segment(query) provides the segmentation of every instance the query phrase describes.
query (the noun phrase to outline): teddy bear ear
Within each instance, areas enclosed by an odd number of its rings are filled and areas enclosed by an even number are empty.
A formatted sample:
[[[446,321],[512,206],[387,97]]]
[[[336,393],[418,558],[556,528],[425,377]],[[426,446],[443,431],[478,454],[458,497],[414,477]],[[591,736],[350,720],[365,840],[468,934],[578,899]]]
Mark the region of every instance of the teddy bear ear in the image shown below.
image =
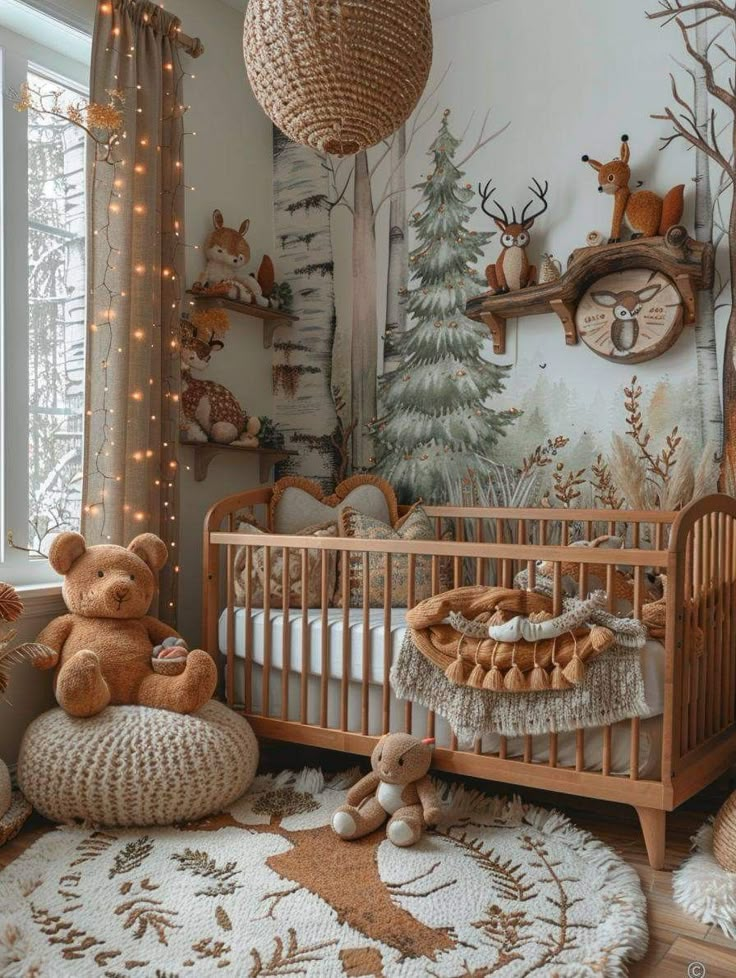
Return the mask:
[[[145,533],[136,537],[128,546],[128,550],[140,558],[155,572],[161,569],[166,563],[168,556],[167,547],[161,539],[152,533]]]
[[[86,551],[86,543],[84,538],[81,534],[74,532],[63,532],[54,539],[49,550],[48,558],[51,566],[58,574],[63,575],[67,574],[76,560]]]

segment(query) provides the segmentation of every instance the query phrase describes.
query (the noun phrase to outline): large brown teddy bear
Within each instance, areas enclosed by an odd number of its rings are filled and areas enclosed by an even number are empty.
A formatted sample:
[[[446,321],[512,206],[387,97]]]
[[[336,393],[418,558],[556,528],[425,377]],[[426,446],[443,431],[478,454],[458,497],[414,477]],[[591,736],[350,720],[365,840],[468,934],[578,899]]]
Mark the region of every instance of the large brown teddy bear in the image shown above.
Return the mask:
[[[164,542],[149,532],[136,537],[127,548],[113,545],[88,546],[79,533],[65,532],[55,539],[49,551],[49,564],[64,577],[63,594],[69,613],[53,620],[39,635],[37,642],[54,652],[33,662],[40,669],[59,667],[54,682],[57,703],[71,716],[88,717],[100,713],[108,704],[148,706],[185,714],[196,712],[213,696],[217,681],[217,670],[213,659],[203,650],[179,650],[186,661],[179,675],[154,674],[152,655],[155,646],[179,637],[173,629],[147,614],[156,586],[156,573],[165,565],[168,554]]]
[[[385,734],[378,742],[371,757],[372,771],[353,786],[347,793],[347,803],[336,810],[332,820],[333,829],[341,837],[349,840],[361,838],[379,828],[388,818],[387,836],[397,847],[407,847],[419,841],[425,827],[436,825],[440,818],[438,800],[428,771],[431,765],[434,739],[420,740],[406,733]]]

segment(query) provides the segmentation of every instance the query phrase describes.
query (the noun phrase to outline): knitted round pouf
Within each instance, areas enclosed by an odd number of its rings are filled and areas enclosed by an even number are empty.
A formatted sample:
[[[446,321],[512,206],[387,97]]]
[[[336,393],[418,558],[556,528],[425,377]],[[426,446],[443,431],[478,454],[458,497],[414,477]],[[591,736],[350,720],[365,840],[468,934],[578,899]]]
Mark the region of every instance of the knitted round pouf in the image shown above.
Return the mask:
[[[114,706],[89,719],[72,718],[57,707],[32,722],[22,741],[17,778],[26,797],[41,814],[54,821],[67,822],[78,819],[97,825],[113,827],[162,825],[195,820],[218,812],[243,794],[253,780],[258,760],[258,743],[247,721],[214,699],[192,716],[137,706]]]
[[[713,854],[722,868],[730,872],[736,872],[736,791],[730,795],[721,808],[716,817],[713,829]]]
[[[0,819],[4,816],[10,807],[11,802],[12,790],[11,781],[8,769],[4,762],[0,758]]]

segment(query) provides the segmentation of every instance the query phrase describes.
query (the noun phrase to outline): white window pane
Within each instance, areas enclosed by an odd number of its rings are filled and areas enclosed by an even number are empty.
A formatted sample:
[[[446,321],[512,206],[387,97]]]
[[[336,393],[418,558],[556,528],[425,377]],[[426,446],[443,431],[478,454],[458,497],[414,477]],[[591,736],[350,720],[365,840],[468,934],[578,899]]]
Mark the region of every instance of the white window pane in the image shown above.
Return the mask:
[[[47,550],[49,533],[80,528],[82,445],[84,413],[85,274],[85,139],[81,130],[67,121],[44,113],[28,112],[28,325],[29,404],[28,409],[29,452],[29,547]],[[62,105],[79,99],[79,92],[29,71],[27,80],[30,87],[48,96],[57,91]]]

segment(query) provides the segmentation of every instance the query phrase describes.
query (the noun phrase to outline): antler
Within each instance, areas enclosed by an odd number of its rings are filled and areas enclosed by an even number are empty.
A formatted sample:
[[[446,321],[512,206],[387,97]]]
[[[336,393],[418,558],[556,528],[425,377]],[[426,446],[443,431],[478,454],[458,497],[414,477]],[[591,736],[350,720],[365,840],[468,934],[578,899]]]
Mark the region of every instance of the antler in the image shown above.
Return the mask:
[[[495,214],[487,208],[486,204],[492,197],[495,192],[495,188],[491,186],[492,180],[491,178],[484,187],[480,182],[478,186],[478,192],[481,197],[482,203],[482,209],[487,216],[494,220],[501,220],[505,224],[509,224],[509,218],[504,208],[497,200],[493,199],[493,205],[497,208],[499,213]]]
[[[547,210],[548,204],[546,197],[549,187],[548,181],[545,181],[544,189],[536,178],[532,178],[533,185],[528,188],[542,204],[542,208],[527,218],[527,211],[534,203],[534,199],[530,200],[525,206],[521,216],[520,224],[531,226],[537,218]]]

